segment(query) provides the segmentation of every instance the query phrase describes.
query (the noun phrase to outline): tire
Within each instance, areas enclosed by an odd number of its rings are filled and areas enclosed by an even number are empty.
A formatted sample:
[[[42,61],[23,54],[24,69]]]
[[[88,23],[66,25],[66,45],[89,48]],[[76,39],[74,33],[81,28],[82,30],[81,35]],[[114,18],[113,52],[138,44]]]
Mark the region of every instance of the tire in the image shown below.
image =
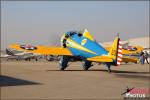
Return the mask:
[[[111,69],[109,67],[108,72],[109,73],[111,73]]]
[[[83,70],[87,71],[92,65],[92,62],[86,61],[84,61],[82,65],[83,66]]]
[[[60,59],[59,66],[60,70],[65,70],[67,68],[69,60],[69,57],[67,56],[61,56]]]
[[[108,73],[111,73],[111,67],[110,63],[106,63],[106,65]]]

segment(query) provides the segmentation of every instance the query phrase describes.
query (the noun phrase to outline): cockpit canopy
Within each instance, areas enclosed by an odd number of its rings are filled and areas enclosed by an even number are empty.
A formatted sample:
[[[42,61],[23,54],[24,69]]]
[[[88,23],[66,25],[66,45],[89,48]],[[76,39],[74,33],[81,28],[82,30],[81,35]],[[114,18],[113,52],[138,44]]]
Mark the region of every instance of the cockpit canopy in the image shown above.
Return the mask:
[[[68,31],[70,32],[66,32],[65,35],[66,38],[71,37],[76,34],[80,37],[81,37],[83,33],[75,31]]]

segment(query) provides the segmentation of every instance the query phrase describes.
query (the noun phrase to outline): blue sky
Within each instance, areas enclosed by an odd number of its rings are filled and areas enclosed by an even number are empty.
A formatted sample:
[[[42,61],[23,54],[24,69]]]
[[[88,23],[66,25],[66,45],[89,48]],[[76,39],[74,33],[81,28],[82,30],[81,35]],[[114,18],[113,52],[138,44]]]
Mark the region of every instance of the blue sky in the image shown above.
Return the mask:
[[[116,31],[121,33],[121,39],[124,40],[131,38],[149,36],[149,1],[2,1],[1,4],[1,47],[2,49],[6,47],[12,43],[18,43],[22,44],[29,43],[35,45],[43,44],[44,45],[59,45],[60,38],[63,33],[67,31],[74,30],[81,30],[87,28],[92,34],[97,41],[101,42],[108,41],[112,41],[116,35]]]

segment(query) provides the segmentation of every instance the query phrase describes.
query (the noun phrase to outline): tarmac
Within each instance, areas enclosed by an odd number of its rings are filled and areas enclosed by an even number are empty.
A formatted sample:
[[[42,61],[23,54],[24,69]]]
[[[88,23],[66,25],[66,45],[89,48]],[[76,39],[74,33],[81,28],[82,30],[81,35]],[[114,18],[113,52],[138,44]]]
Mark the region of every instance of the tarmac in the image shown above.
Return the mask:
[[[149,65],[147,64],[143,65],[130,63],[128,64],[121,64],[123,65],[117,67],[113,66],[112,69],[112,73],[108,73],[105,66],[103,65],[94,64],[94,66],[87,71],[83,71],[81,62],[73,62],[69,63],[69,67],[64,71],[60,71],[58,67],[59,66],[58,62],[38,61],[2,61],[1,64],[1,74],[0,78],[1,92],[1,100],[8,100],[6,99],[13,100],[11,99],[20,100],[24,100],[24,99],[28,100],[47,99],[47,100],[54,99],[86,99],[90,100],[99,99],[103,100],[110,99],[108,100],[117,99],[119,100],[124,98],[124,95],[120,95],[124,92],[125,92],[127,87],[132,88],[132,87],[137,88],[149,88],[149,82],[150,84],[149,77]]]

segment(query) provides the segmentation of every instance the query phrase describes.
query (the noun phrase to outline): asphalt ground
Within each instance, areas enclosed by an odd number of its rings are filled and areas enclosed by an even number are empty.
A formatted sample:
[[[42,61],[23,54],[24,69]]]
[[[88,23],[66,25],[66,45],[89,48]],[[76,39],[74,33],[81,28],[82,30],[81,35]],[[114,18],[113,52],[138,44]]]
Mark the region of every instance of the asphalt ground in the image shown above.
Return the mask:
[[[91,100],[98,99],[104,100],[108,99],[112,100],[113,99],[119,99],[119,100],[124,98],[124,95],[120,95],[124,92],[125,92],[127,87],[132,88],[132,87],[137,88],[149,88],[149,65],[147,64],[142,65],[138,64],[128,63],[130,64],[123,64],[119,67],[112,67],[112,73],[108,73],[105,66],[103,65],[94,64],[94,66],[87,71],[83,71],[82,68],[82,63],[80,62],[71,62],[68,68],[64,71],[59,71],[58,65],[59,66],[58,62],[38,61],[5,61],[1,61],[1,74],[0,78],[1,92],[1,98],[2,100],[11,99],[9,100],[15,99],[20,100],[25,99],[29,100],[38,99],[48,99],[46,100],[55,99],[87,99]]]

